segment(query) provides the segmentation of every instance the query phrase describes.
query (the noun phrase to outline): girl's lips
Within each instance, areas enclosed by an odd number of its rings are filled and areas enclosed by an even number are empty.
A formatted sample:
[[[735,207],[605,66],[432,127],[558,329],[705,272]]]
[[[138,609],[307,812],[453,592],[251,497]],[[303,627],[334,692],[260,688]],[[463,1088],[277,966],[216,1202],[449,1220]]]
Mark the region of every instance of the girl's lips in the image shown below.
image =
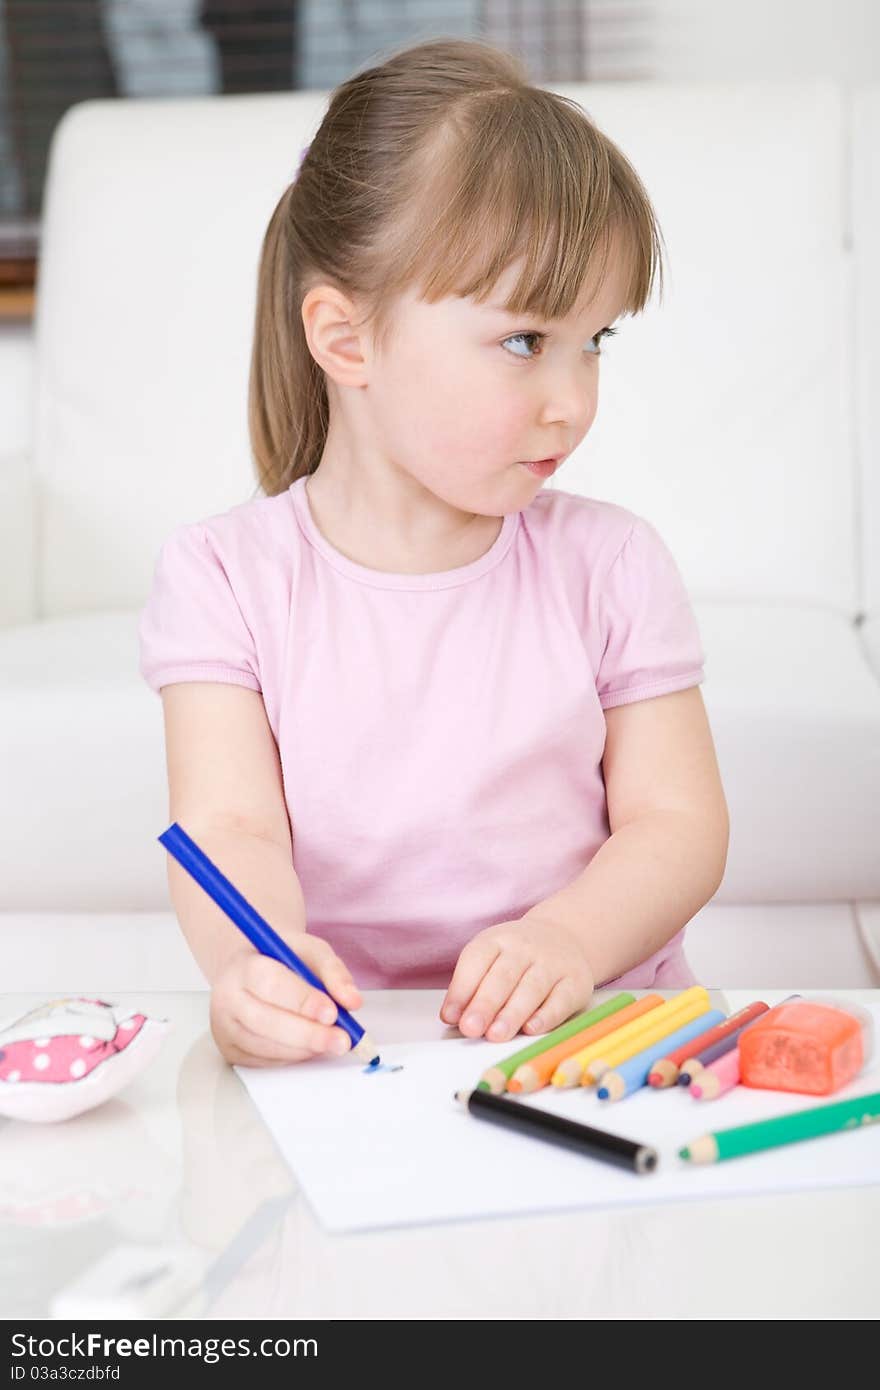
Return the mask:
[[[555,471],[559,464],[559,460],[551,459],[535,462],[525,462],[522,466],[526,467],[530,472],[542,477],[548,477]]]

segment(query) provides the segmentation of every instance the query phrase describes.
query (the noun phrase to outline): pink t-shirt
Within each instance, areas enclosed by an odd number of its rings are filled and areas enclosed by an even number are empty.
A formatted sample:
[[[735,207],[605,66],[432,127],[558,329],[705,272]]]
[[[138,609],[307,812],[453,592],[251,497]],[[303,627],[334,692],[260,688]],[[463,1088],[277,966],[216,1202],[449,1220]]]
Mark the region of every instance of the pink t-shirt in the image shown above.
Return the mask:
[[[705,678],[699,632],[677,565],[653,525],[620,506],[558,490],[542,490],[523,511],[507,514],[490,550],[466,566],[434,574],[390,574],[355,563],[333,547],[316,527],[301,477],[285,491],[175,529],[160,549],[152,589],[139,620],[140,672],[153,690],[181,681],[220,681],[260,691],[279,751],[296,871],[303,888],[309,931],[328,940],[362,987],[447,987],[461,949],[482,928],[516,918],[576,878],[609,835],[602,764],[606,708],[694,686]],[[683,929],[658,952],[612,983],[678,988],[695,982],[682,951]]]

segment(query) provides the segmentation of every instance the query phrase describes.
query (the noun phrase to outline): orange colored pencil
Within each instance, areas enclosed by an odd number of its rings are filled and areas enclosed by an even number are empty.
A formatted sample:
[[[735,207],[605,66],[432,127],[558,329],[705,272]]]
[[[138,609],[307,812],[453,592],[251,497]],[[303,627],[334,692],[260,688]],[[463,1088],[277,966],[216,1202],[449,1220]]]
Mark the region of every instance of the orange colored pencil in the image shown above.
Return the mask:
[[[614,1036],[597,1046],[605,1055],[592,1057],[583,1067],[580,1085],[591,1086],[608,1071],[677,1031],[680,1027],[710,1011],[708,991],[702,986],[696,985],[684,990],[631,1026],[636,1030],[635,1036],[615,1043]],[[589,1051],[585,1048],[579,1056],[597,1049],[591,1044]],[[626,1027],[621,1032],[625,1035]]]
[[[632,1019],[636,1018],[665,1002],[662,995],[654,993],[632,1003],[607,1018],[589,1026],[577,1034],[520,1066],[506,1084],[507,1091],[529,1093],[548,1085],[553,1073],[560,1062],[590,1043],[608,1035]]]

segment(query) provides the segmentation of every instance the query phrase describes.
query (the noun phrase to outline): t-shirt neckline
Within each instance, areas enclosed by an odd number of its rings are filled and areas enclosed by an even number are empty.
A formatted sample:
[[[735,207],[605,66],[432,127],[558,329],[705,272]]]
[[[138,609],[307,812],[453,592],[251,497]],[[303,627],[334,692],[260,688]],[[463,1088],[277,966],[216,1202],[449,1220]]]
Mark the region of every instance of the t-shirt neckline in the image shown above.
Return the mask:
[[[519,511],[505,514],[498,536],[487,551],[469,564],[440,572],[415,574],[388,572],[374,569],[355,562],[334,547],[320,531],[312,515],[306,490],[307,475],[302,475],[289,485],[289,491],[297,520],[306,538],[333,568],[355,581],[374,587],[389,589],[432,590],[448,588],[467,583],[478,578],[489,571],[503,559],[511,545],[519,523]]]

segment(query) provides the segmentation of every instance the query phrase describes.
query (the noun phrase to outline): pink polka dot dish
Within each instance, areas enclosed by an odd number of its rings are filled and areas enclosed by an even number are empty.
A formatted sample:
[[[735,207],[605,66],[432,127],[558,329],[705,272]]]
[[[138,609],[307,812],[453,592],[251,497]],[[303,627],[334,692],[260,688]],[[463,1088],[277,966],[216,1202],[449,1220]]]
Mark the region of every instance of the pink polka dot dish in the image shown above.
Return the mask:
[[[15,1019],[0,1023],[0,1116],[44,1123],[65,1120],[96,1106],[120,1090],[153,1061],[170,1027],[167,1020],[160,1020],[98,1000],[82,998],[63,998],[48,1002]]]

